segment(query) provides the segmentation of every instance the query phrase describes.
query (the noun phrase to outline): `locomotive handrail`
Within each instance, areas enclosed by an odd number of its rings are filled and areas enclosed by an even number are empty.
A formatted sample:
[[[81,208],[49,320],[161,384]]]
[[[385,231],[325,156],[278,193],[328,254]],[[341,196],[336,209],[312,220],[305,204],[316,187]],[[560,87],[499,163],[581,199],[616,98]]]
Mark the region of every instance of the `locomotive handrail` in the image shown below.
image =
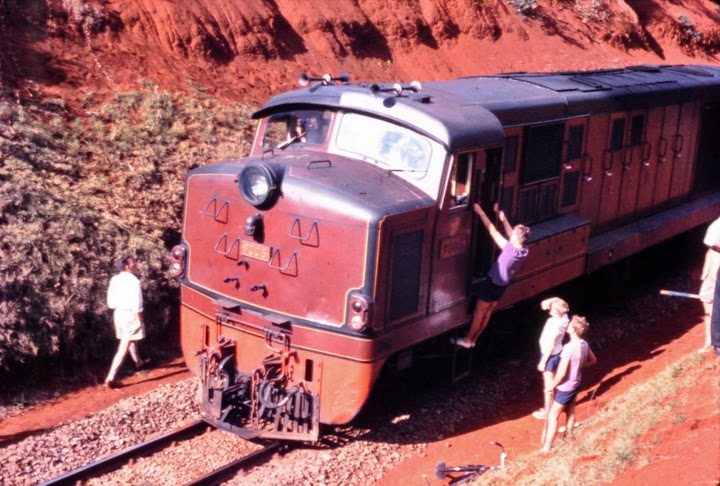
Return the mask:
[[[683,135],[679,133],[675,135],[674,140],[673,150],[675,158],[680,158],[684,143],[684,139]]]
[[[602,166],[604,175],[608,177],[612,176],[612,168],[613,164],[612,151],[608,149],[603,152]],[[610,161],[609,165],[605,162],[608,160]]]
[[[630,145],[625,148],[627,149],[631,149],[629,152],[626,150],[623,155],[622,163],[623,171],[630,171],[633,163],[632,149],[633,147],[634,146]]]
[[[594,160],[591,154],[586,153],[583,157],[583,180],[586,182],[590,182],[592,179],[592,174],[593,164]],[[588,162],[589,159],[589,164]]]
[[[227,209],[229,205],[227,201],[223,201],[223,203],[218,210],[217,207],[218,198],[213,198],[207,205],[203,211],[203,215],[211,216],[218,222],[227,223],[228,210]],[[210,211],[211,206],[215,208],[214,210]]]
[[[290,337],[287,333],[277,330],[264,327],[262,329],[265,335],[265,341],[268,348],[280,355],[285,352],[289,352],[290,348]],[[275,349],[272,345],[275,340],[284,347],[281,349]]]
[[[648,141],[644,141],[642,144],[641,153],[641,159],[643,166],[650,166],[649,161],[648,163],[651,153],[651,145]]]
[[[563,141],[562,143],[563,147],[561,152],[565,154],[564,160],[565,159],[562,163],[562,167],[566,170],[568,170],[572,169],[572,165],[570,161],[569,156],[568,150],[569,148],[569,144],[567,141]]]
[[[239,260],[239,252],[240,238],[236,238],[229,246],[229,249],[227,244],[228,240],[228,233],[224,233],[215,245],[214,250],[224,256],[230,259]],[[231,255],[234,249],[237,249],[237,257]],[[225,250],[220,249],[221,243],[225,242]]]
[[[301,237],[302,234],[300,226],[300,219],[296,218],[289,234],[290,238],[296,239],[302,242],[308,241],[312,236],[313,230],[318,231],[318,227],[317,222],[313,222],[309,231],[307,237]],[[297,237],[294,233],[297,226]]]
[[[318,165],[323,163],[327,164],[326,168],[328,168],[332,167],[332,163],[331,161],[327,159],[322,159],[324,160],[316,160],[312,161],[307,164],[307,168],[308,170],[315,169],[314,165]]]
[[[658,161],[663,163],[666,159],[668,143],[667,139],[661,136],[658,140]]]
[[[227,240],[228,234],[224,233],[217,242],[214,247],[214,251],[215,251],[226,256],[228,252],[227,249]],[[224,251],[219,249],[220,245],[223,241],[225,242],[225,246],[226,250]]]
[[[297,254],[295,251],[288,260],[287,264],[283,267],[279,265],[274,265],[273,263],[277,255],[279,260],[280,249],[275,249],[272,254],[271,258],[268,264],[270,268],[279,270],[282,273],[286,272],[290,266],[294,259],[297,268]],[[297,269],[296,267],[295,276],[297,273]]]

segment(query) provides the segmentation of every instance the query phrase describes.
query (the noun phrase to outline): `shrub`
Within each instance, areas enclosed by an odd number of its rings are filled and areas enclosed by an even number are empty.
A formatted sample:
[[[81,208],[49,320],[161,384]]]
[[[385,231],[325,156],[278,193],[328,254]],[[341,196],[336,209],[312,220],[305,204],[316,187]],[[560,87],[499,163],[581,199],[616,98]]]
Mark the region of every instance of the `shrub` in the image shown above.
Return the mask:
[[[688,40],[698,43],[702,41],[702,33],[696,28],[691,20],[684,13],[679,15],[678,20],[681,27],[681,31]]]
[[[159,90],[148,84],[138,92],[118,93],[110,103],[96,107],[92,96],[85,99],[86,116],[73,116],[62,99],[23,105],[0,100],[0,314],[0,369],[13,372],[62,363],[57,369],[83,370],[94,361],[108,362],[116,346],[110,312],[104,304],[108,280],[114,272],[114,262],[122,253],[131,252],[137,257],[144,291],[149,352],[153,341],[177,342],[177,286],[167,275],[166,261],[169,248],[179,240],[185,173],[192,167],[247,152],[251,107],[224,104],[209,98],[197,100]]]

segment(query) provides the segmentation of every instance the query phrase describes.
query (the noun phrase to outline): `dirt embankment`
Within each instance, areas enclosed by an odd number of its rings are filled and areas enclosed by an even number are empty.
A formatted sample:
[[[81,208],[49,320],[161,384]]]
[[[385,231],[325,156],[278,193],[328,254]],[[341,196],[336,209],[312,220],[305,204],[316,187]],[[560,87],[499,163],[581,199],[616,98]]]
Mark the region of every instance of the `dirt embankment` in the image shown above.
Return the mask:
[[[390,4],[379,0],[319,2],[312,4],[299,0],[230,0],[174,2],[160,0],[0,0],[0,41],[9,48],[0,55],[0,83],[23,97],[43,92],[70,100],[133,89],[141,79],[171,90],[202,86],[220,98],[258,103],[271,94],[295,86],[296,75],[305,70],[315,74],[348,72],[354,80],[424,80],[500,72],[609,68],[642,63],[717,63],[720,49],[720,7],[716,0],[687,0],[680,2],[645,0],[606,2],[595,0],[493,0],[485,2],[466,0],[412,0]]]

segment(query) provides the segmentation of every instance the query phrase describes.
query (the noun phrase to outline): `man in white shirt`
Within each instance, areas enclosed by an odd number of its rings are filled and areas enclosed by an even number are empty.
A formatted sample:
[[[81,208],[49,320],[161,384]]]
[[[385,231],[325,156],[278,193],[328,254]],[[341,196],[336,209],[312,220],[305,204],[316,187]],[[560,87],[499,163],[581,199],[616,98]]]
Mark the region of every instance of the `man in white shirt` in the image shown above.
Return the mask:
[[[717,275],[720,268],[720,218],[717,218],[707,229],[703,242],[707,247],[704,263],[701,275],[701,285],[698,293],[704,309],[704,318],[706,338],[702,351],[709,350],[712,345],[711,317],[713,312],[713,306]]]
[[[136,368],[140,369],[150,361],[140,359],[137,342],[145,337],[145,330],[142,316],[143,308],[143,300],[140,282],[133,272],[137,266],[135,260],[131,255],[126,255],[120,260],[121,272],[111,278],[108,290],[107,299],[108,307],[114,310],[114,321],[116,336],[119,341],[118,349],[113,359],[110,370],[105,381],[105,386],[109,388],[116,388],[121,385],[115,381],[116,374],[123,361],[128,350],[136,364]]]
[[[707,247],[716,251],[720,251],[720,216],[711,223],[707,229],[703,242]]]

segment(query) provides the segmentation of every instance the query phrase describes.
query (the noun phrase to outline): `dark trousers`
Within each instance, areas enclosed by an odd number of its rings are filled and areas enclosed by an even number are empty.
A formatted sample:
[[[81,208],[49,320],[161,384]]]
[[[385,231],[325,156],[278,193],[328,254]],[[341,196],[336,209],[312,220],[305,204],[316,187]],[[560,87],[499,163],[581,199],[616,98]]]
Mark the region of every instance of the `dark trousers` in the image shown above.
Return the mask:
[[[720,270],[719,270],[716,282],[713,300],[713,306],[711,318],[711,344],[716,348],[720,348]]]

